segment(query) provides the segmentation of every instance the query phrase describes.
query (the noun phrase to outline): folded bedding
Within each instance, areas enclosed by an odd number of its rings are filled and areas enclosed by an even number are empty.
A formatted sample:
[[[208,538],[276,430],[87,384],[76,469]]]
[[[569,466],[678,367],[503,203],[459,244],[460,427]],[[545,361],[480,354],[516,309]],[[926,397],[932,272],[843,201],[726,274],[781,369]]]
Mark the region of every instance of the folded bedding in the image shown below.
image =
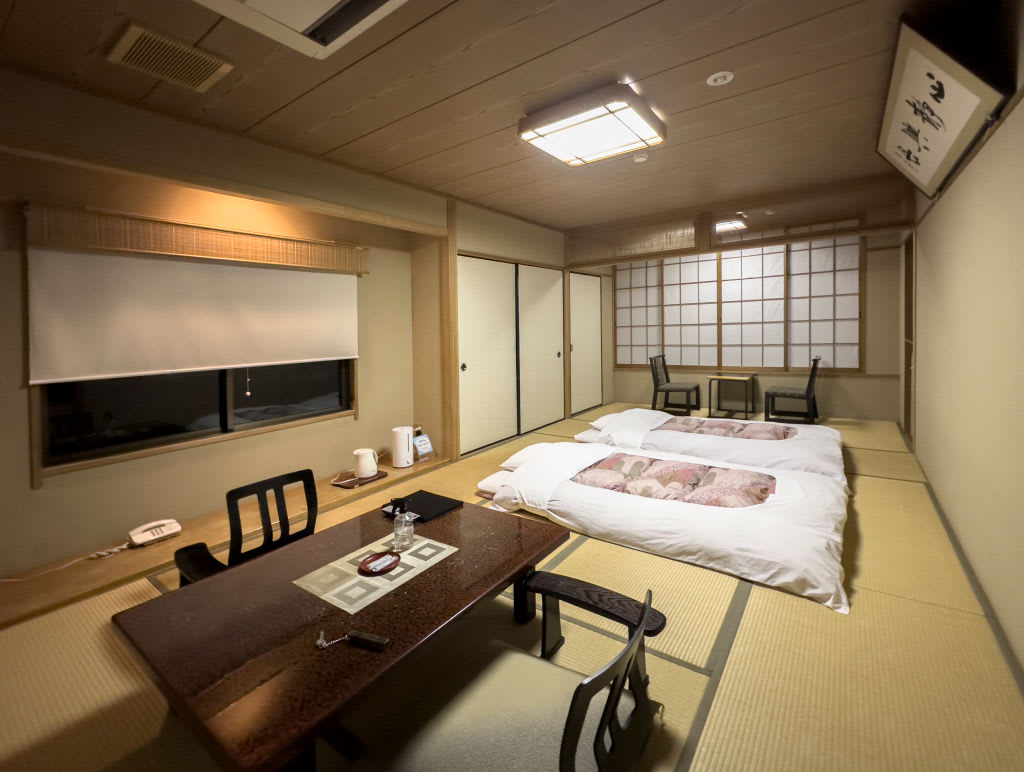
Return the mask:
[[[821,474],[746,466],[660,451],[636,450],[624,455],[617,447],[594,443],[537,443],[513,455],[502,464],[503,470],[479,482],[480,489],[493,494],[494,504],[505,510],[526,509],[590,536],[727,573],[815,600],[842,613],[849,612],[840,560],[847,505],[846,484]],[[675,486],[674,496],[659,496],[651,480],[665,488]]]
[[[575,435],[577,441],[694,455],[707,459],[779,469],[819,473],[846,483],[840,434],[833,428],[815,425],[795,425],[765,422],[699,418],[694,416],[678,417],[662,411],[637,408],[603,416],[591,423],[592,428]]]

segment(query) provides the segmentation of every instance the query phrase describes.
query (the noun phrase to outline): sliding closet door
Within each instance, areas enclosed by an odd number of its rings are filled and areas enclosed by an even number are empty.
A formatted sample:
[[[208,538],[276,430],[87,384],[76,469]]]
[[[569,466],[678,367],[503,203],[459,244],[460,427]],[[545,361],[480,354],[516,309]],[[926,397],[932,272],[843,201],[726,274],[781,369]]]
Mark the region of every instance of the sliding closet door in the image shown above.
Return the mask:
[[[601,289],[601,277],[571,273],[570,278],[571,393],[570,398],[571,410],[573,414],[602,404]]]
[[[520,434],[564,418],[563,315],[563,284],[562,271],[523,265],[518,267],[520,408]]]
[[[464,453],[514,435],[517,431],[516,329],[515,268],[513,264],[468,257],[460,255],[458,259],[458,315],[460,390],[460,452]]]

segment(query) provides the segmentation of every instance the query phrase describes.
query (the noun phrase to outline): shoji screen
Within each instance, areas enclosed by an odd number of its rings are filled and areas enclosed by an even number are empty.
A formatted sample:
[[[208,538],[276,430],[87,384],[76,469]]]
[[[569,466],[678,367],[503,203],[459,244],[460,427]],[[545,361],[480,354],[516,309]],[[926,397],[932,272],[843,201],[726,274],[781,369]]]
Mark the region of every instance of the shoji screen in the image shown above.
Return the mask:
[[[661,260],[653,260],[616,267],[616,314],[617,346],[616,360],[618,364],[647,364],[650,356],[662,353],[662,309]]]
[[[709,253],[678,258],[668,258],[663,261],[663,295],[664,353],[668,365],[718,365],[718,318],[717,253]]]
[[[749,367],[784,367],[784,344],[785,248],[780,245],[766,248],[750,248],[722,253],[722,365]]]
[[[789,367],[808,367],[813,356],[821,355],[820,367],[859,368],[860,248],[858,238],[820,240],[791,244],[789,257],[788,316]]]

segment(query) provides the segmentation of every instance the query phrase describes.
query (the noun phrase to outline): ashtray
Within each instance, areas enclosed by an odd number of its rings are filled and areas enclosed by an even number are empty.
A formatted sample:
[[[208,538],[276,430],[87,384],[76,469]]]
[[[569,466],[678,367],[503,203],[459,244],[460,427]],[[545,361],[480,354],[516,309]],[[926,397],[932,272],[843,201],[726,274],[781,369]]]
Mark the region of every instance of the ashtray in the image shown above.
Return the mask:
[[[375,553],[368,556],[361,562],[358,569],[361,574],[369,576],[379,576],[387,573],[394,569],[401,561],[401,557],[397,552],[391,551]]]

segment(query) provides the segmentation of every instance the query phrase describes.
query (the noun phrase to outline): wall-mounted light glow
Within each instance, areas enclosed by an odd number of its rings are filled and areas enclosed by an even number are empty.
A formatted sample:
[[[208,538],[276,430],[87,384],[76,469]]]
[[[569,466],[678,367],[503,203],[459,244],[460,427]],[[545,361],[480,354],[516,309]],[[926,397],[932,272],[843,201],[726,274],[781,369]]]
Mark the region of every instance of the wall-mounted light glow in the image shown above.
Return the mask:
[[[622,84],[613,84],[539,111],[522,119],[519,126],[520,137],[569,165],[577,166],[640,149],[645,149],[663,142],[666,135],[665,125],[631,88]]]
[[[746,229],[748,226],[742,219],[733,219],[731,220],[724,220],[715,223],[715,229],[716,233],[721,233],[742,230]]]

